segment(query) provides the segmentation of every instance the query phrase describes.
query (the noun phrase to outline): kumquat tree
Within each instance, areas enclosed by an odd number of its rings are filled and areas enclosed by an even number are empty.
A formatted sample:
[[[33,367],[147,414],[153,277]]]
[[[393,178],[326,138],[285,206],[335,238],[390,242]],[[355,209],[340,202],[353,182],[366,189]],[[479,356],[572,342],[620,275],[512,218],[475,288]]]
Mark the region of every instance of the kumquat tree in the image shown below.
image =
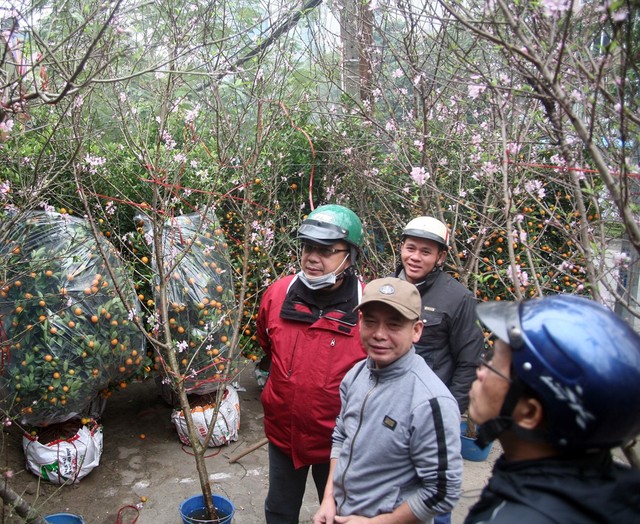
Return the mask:
[[[302,218],[322,203],[344,203],[363,219],[366,239],[358,269],[364,280],[387,274],[397,264],[401,227],[416,215],[434,215],[450,225],[452,243],[445,267],[481,300],[511,300],[557,293],[580,293],[610,306],[634,323],[638,315],[640,229],[638,225],[640,9],[632,0],[583,2],[542,0],[538,2],[338,0],[180,2],[13,0],[1,3],[0,110],[0,403],[4,423],[38,433],[46,425],[78,420],[80,425],[94,426],[111,393],[137,380],[155,380],[166,399],[182,409],[205,500],[211,501],[211,486],[203,457],[215,429],[213,424],[202,442],[191,416],[196,396],[220,407],[229,383],[262,356],[255,334],[255,319],[262,292],[278,276],[297,271],[295,231]],[[25,518],[38,512],[19,502],[8,481],[0,495]]]

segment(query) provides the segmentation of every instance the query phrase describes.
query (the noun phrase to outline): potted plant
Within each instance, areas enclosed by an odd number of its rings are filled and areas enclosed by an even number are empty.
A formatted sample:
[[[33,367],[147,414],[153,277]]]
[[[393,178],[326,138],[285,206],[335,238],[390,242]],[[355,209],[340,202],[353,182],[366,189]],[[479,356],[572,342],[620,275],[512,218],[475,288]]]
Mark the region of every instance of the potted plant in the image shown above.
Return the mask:
[[[468,413],[467,413],[464,421],[461,422],[461,449],[463,458],[467,460],[478,462],[486,460],[492,448],[492,443],[483,448],[477,444],[478,430],[478,426],[470,417]]]
[[[162,379],[161,388],[170,392],[162,395],[179,406],[179,411],[174,411],[173,419],[182,441],[191,446],[199,477],[202,493],[188,498],[180,506],[179,510],[184,523],[199,522],[225,523],[230,521],[234,512],[233,504],[223,496],[212,493],[204,457],[207,447],[221,445],[214,434],[217,426],[219,412],[229,392],[227,385],[236,373],[237,307],[231,266],[226,243],[216,217],[212,212],[176,216],[159,224],[152,215],[138,215],[135,219],[137,228],[148,244],[152,269],[150,287],[154,291],[149,312],[155,321],[147,333],[150,341],[156,349],[155,366]]]

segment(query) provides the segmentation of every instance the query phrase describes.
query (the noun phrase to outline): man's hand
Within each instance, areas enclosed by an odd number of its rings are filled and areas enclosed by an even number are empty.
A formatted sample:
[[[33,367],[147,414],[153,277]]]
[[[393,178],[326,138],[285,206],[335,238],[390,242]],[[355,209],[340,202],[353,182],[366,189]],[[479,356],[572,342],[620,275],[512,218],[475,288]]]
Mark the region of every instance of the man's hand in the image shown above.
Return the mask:
[[[333,524],[340,521],[335,520],[336,516],[336,506],[335,502],[332,497],[325,497],[322,502],[318,510],[313,517],[312,522],[314,524]]]

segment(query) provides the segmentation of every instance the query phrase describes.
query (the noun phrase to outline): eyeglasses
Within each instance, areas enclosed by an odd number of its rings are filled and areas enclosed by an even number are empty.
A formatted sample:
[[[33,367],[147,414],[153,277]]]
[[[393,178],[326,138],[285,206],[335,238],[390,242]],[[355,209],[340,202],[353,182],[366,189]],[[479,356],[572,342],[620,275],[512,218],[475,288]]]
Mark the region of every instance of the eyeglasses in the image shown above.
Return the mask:
[[[323,258],[329,258],[333,256],[338,253],[345,252],[349,252],[349,249],[339,249],[309,244],[304,243],[302,246],[302,252],[305,254],[310,254],[315,251],[320,256]]]
[[[480,367],[484,366],[485,367],[489,370],[510,383],[512,382],[512,379],[496,369],[490,362],[490,361],[486,359],[484,355],[479,358],[480,363]]]

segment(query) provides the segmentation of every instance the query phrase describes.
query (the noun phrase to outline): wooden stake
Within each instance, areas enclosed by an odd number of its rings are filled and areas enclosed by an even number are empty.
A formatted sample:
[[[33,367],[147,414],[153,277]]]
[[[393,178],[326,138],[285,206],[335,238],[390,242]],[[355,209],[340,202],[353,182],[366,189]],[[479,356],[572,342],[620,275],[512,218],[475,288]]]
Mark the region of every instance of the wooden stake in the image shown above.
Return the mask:
[[[237,462],[241,458],[245,456],[263,446],[268,443],[268,439],[265,437],[248,448],[242,452],[230,458],[229,460],[229,464]]]

